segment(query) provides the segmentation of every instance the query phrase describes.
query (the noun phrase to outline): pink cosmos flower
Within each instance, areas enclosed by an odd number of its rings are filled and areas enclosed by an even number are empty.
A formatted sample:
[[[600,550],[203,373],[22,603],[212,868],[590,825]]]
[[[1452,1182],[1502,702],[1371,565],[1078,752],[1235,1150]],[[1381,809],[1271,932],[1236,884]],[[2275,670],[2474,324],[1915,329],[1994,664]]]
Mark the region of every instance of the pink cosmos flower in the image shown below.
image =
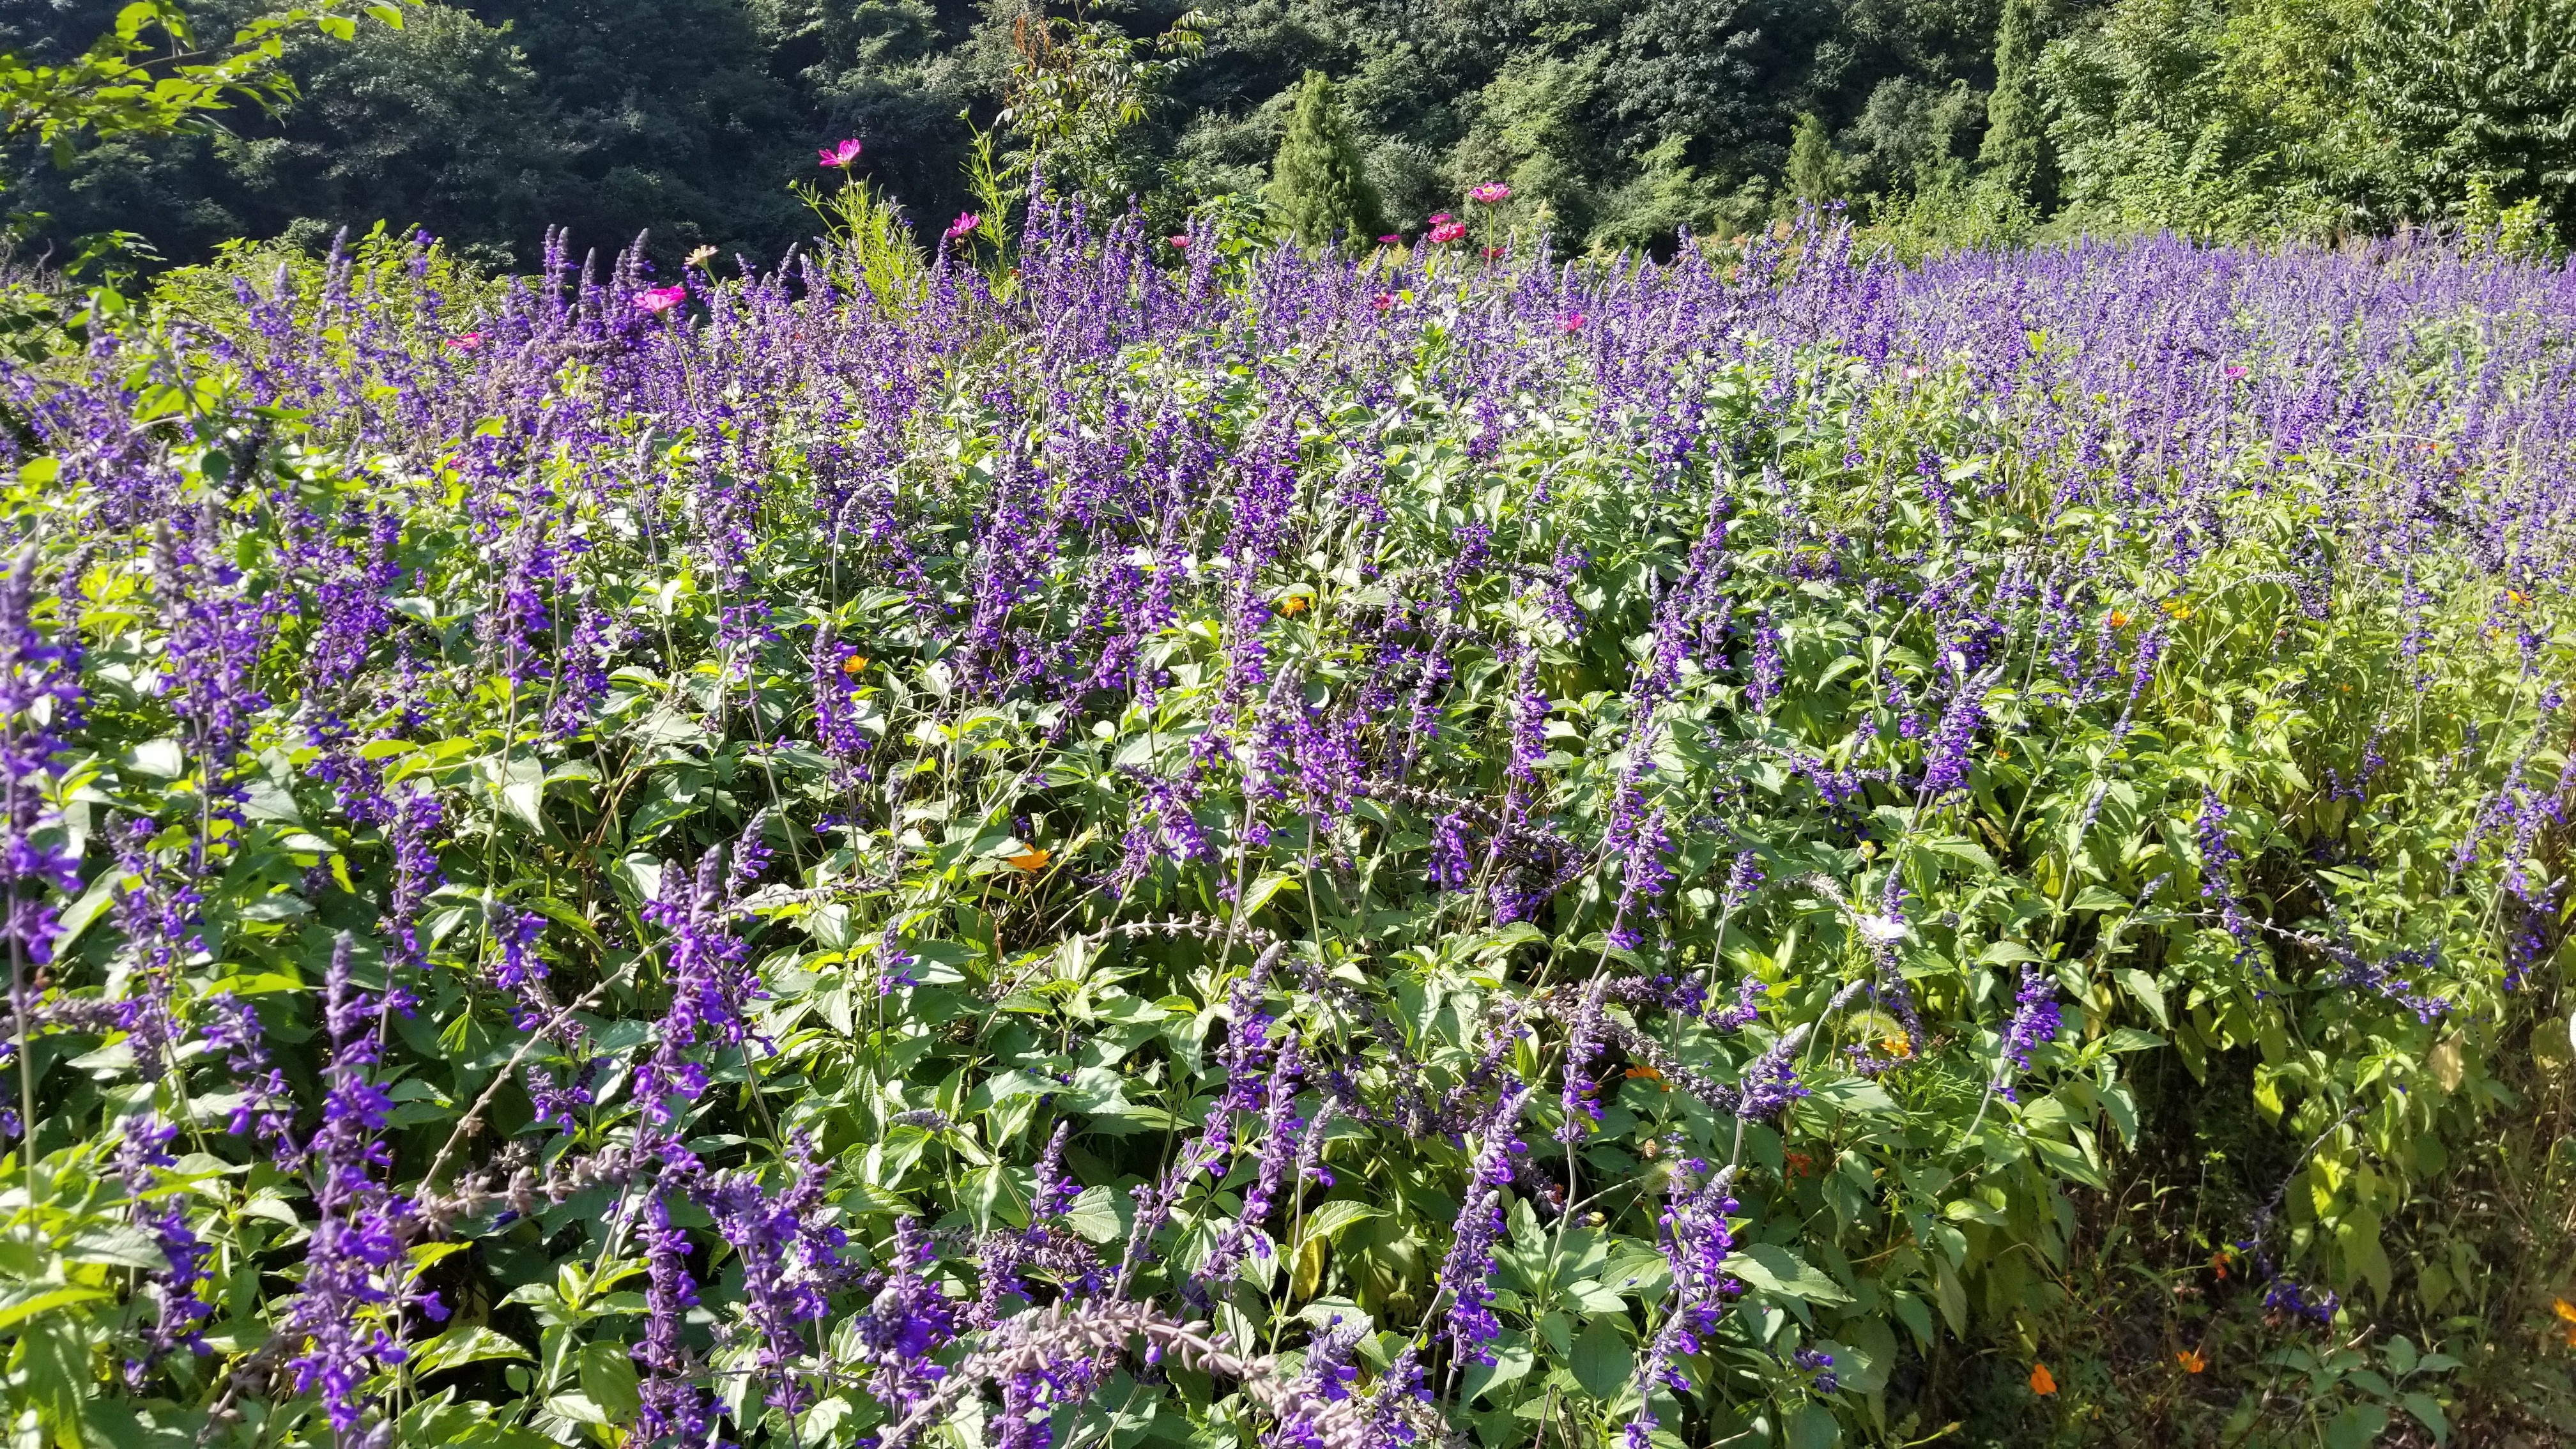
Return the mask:
[[[861,156],[862,142],[854,137],[843,141],[832,147],[818,149],[819,164],[824,167],[848,168]]]
[[[1386,292],[1379,292],[1372,297],[1372,305],[1376,311],[1384,312],[1392,309],[1395,304],[1396,299],[1393,294]]]
[[[1579,310],[1566,315],[1560,319],[1561,330],[1568,334],[1579,332],[1585,324],[1585,314]]]
[[[1451,214],[1443,212],[1431,215],[1427,220],[1427,224],[1435,226],[1453,220]]]
[[[647,289],[637,293],[632,300],[635,309],[648,314],[659,315],[679,306],[686,300],[687,292],[685,285],[675,285],[670,287]]]
[[[1920,366],[1910,365],[1904,369],[1904,376],[1910,380],[1920,379],[1923,375],[1923,370]]]
[[[1402,233],[1393,233],[1380,236],[1377,240],[1382,246],[1399,247],[1405,245],[1405,239]]]
[[[1187,234],[1174,234],[1167,238],[1168,245],[1177,250],[1187,250],[1191,243],[1191,237]]]
[[[446,340],[445,346],[458,351],[469,352],[479,349],[483,343],[483,335],[478,331],[470,331]]]
[[[1469,193],[1470,199],[1480,204],[1491,206],[1506,200],[1513,193],[1508,185],[1498,182],[1489,182],[1472,189]]]
[[[1452,221],[1442,221],[1431,228],[1427,235],[1427,240],[1433,245],[1442,245],[1460,240],[1465,237],[1467,229],[1463,223]]]
[[[2224,370],[2227,377],[2231,379],[2238,379],[2247,375],[2248,369],[2241,365],[2229,365]]]
[[[980,213],[968,212],[958,216],[944,234],[944,240],[954,241],[976,231],[980,225]]]

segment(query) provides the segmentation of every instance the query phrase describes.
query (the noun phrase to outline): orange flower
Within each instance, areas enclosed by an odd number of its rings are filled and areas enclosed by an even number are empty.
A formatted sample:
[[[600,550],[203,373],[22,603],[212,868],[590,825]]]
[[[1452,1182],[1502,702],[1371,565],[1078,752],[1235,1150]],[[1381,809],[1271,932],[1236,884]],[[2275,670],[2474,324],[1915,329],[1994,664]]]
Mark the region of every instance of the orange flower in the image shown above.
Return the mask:
[[[2229,1275],[2229,1256],[2224,1249],[2212,1254],[2209,1265],[2211,1270],[2220,1281],[2224,1281]]]
[[[2186,1373],[2196,1375],[2202,1373],[2206,1367],[2205,1357],[2196,1350],[2183,1350],[2176,1354],[2176,1362]]]
[[[2566,1298],[2554,1298],[2553,1311],[2564,1325],[2560,1330],[2562,1339],[2569,1348],[2576,1348],[2576,1304],[2571,1304]]]
[[[1661,1072],[1651,1065],[1637,1065],[1627,1069],[1625,1075],[1630,1079],[1661,1080]]]
[[[840,668],[845,675],[855,677],[866,667],[869,662],[865,656],[854,654],[844,659]]]
[[[1285,616],[1293,617],[1305,611],[1309,605],[1309,599],[1303,595],[1290,595],[1280,600],[1278,606],[1279,612]]]
[[[2130,622],[2130,616],[2126,611],[2114,610],[2109,617],[2110,625],[2115,629],[2121,629],[2127,627]]]
[[[2044,1363],[2035,1364],[2029,1378],[2030,1387],[2035,1394],[2041,1396],[2052,1396],[2058,1391],[2056,1381]]]
[[[1008,863],[1022,872],[1033,873],[1046,868],[1051,858],[1051,853],[1043,848],[1028,847],[1020,853],[1007,857]]]
[[[1902,1060],[1910,1059],[1913,1054],[1913,1046],[1909,1038],[1902,1034],[1888,1036],[1879,1043],[1882,1052],[1893,1059]]]

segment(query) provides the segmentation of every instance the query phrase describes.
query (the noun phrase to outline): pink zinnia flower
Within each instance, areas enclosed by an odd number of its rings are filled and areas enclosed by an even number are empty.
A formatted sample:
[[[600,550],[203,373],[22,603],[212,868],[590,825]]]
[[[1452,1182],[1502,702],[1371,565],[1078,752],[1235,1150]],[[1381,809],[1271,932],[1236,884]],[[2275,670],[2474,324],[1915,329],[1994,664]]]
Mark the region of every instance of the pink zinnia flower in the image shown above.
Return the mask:
[[[633,304],[636,309],[648,314],[661,314],[681,305],[687,298],[687,288],[683,285],[675,285],[670,287],[647,289],[634,295]]]
[[[1405,238],[1400,232],[1379,236],[1378,241],[1381,245],[1390,246],[1405,246]]]
[[[1187,234],[1174,234],[1167,238],[1168,245],[1175,249],[1186,250],[1191,244],[1191,237]]]
[[[1470,199],[1480,204],[1491,206],[1506,200],[1513,193],[1508,185],[1498,182],[1489,182],[1472,189],[1469,193]]]
[[[1427,235],[1427,240],[1434,245],[1446,244],[1464,239],[1467,229],[1463,223],[1452,221],[1444,221],[1431,228]]]
[[[1395,304],[1396,300],[1393,294],[1386,292],[1381,292],[1374,295],[1372,299],[1372,305],[1378,311],[1382,312],[1390,310]]]
[[[1427,218],[1427,223],[1434,226],[1451,221],[1453,217],[1448,213],[1437,213]]]
[[[819,165],[826,167],[848,168],[861,156],[862,142],[854,137],[843,141],[832,147],[818,149]]]
[[[980,213],[968,212],[959,215],[943,235],[945,240],[953,241],[976,231],[980,225]]]
[[[483,342],[483,335],[478,331],[469,331],[447,340],[445,345],[450,349],[469,352],[479,349]]]
[[[1585,314],[1576,310],[1560,319],[1561,329],[1566,333],[1571,334],[1581,330],[1585,322]]]

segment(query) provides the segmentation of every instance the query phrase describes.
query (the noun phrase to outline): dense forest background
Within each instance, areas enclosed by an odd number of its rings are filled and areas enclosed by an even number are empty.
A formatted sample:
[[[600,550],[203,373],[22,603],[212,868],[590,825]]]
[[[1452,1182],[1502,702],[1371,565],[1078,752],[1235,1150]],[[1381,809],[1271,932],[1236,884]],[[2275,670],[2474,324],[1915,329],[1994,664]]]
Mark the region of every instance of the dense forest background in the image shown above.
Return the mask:
[[[1193,13],[1161,0],[1035,17],[1029,0],[462,0],[417,7],[400,30],[369,21],[351,44],[308,35],[286,57],[302,95],[269,115],[238,106],[206,134],[106,141],[62,166],[30,146],[11,158],[9,201],[33,247],[121,230],[167,262],[196,260],[235,236],[321,243],[342,227],[421,226],[494,266],[531,265],[549,223],[570,226],[577,245],[614,245],[649,229],[658,255],[710,246],[763,263],[818,229],[789,184],[815,175],[815,147],[854,135],[866,144],[857,170],[905,205],[925,237],[971,206],[965,164],[977,127],[1009,136],[1011,89],[1034,44],[1102,48],[1135,36],[1137,91],[1112,178],[1160,220],[1265,189],[1307,72],[1330,76],[1388,224],[1413,230],[1487,180],[1510,184],[1519,217],[1546,222],[1561,249],[1666,245],[1684,228],[1721,235],[1757,226],[1807,200],[1843,200],[1868,225],[1931,243],[2168,226],[2198,234],[2341,233],[2448,219],[2570,232],[2576,179],[2576,0],[1211,0]],[[0,0],[0,45],[35,59],[75,52],[111,22],[121,0]],[[261,0],[214,0],[191,7],[208,32],[258,12]],[[1186,48],[1147,45],[1179,24]]]

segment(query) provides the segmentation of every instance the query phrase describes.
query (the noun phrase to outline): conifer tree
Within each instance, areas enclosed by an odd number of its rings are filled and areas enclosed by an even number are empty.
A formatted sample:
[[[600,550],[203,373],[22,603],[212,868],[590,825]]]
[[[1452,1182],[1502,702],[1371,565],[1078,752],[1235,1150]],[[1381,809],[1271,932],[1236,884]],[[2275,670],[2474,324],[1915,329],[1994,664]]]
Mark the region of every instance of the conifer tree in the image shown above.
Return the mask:
[[[1332,83],[1320,71],[1307,71],[1288,130],[1273,163],[1269,195],[1279,226],[1305,244],[1320,245],[1337,240],[1362,245],[1385,230],[1379,197],[1364,173],[1359,150]]]
[[[1841,196],[1848,183],[1840,159],[1834,151],[1828,130],[1813,112],[1800,115],[1788,159],[1787,177],[1792,194],[1799,200],[1820,206]]]
[[[1979,158],[1990,185],[1998,186],[2020,201],[2039,202],[2044,181],[2045,151],[2044,123],[2036,73],[2039,50],[2037,0],[2004,0],[1995,51],[1996,82],[1988,103],[1988,127]]]

